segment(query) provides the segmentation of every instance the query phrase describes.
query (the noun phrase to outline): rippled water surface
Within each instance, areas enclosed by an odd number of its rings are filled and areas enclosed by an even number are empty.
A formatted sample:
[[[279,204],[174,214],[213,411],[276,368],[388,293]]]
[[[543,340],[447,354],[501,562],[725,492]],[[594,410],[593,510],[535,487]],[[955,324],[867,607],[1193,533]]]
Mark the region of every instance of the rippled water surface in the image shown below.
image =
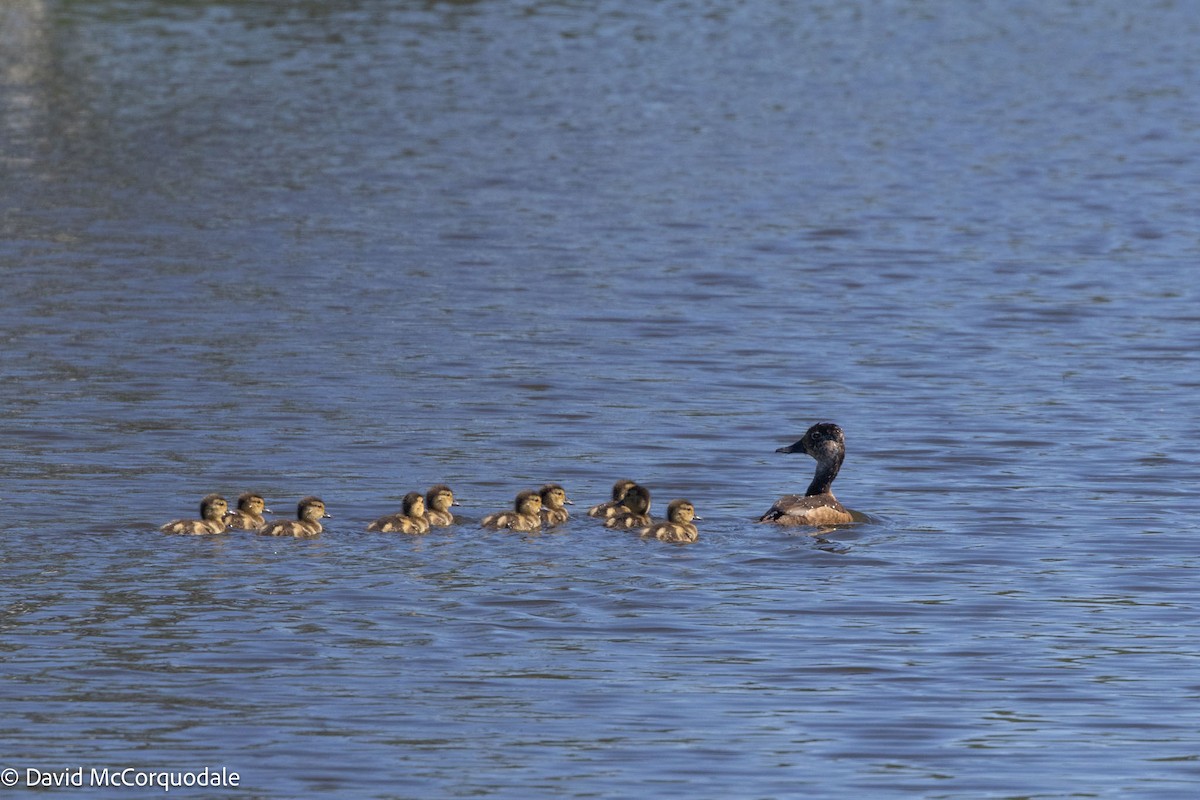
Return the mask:
[[[41,770],[237,770],[240,786],[191,796],[851,798],[1194,798],[1200,790],[1200,618],[1196,604],[1200,257],[1200,24],[1187,3],[666,2],[114,2],[11,0],[0,8],[0,768]],[[806,487],[813,461],[773,452],[821,418],[840,422],[849,442],[837,496],[871,521],[822,534],[752,524],[778,495]],[[305,494],[322,495],[334,517],[318,540],[163,536],[157,525],[193,512],[201,495],[260,490],[281,517]],[[678,547],[605,531],[581,513],[626,475],[651,487],[656,510],[687,496],[703,516],[699,543]],[[574,520],[540,536],[482,532],[474,521],[545,481],[562,482],[576,501]],[[467,523],[422,537],[364,533],[366,523],[439,481],[455,487]]]

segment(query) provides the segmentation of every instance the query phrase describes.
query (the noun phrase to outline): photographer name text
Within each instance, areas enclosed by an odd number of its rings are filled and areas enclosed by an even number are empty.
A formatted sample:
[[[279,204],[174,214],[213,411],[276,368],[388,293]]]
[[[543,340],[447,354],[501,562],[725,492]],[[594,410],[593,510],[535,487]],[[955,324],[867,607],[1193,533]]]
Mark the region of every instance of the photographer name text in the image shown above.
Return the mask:
[[[120,768],[88,768],[80,767],[52,770],[28,767],[22,770],[7,768],[0,772],[0,786],[15,787],[23,783],[26,788],[51,788],[55,787],[72,788],[98,787],[133,788],[161,788],[165,793],[175,788],[201,787],[214,788],[237,788],[240,784],[240,773],[224,768],[205,768],[193,770],[151,770],[132,767]]]

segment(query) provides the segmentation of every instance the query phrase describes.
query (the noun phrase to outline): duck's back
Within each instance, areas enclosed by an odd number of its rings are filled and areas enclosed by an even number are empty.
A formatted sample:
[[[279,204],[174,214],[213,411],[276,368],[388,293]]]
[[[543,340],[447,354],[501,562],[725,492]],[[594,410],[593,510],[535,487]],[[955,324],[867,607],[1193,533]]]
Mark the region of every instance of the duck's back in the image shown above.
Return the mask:
[[[319,522],[300,520],[278,520],[266,524],[257,531],[262,535],[304,537],[316,536],[321,533],[323,529]]]
[[[242,510],[237,510],[226,515],[225,522],[230,529],[239,530],[256,530],[265,524],[265,519],[261,516],[256,516]]]
[[[544,523],[550,525],[557,525],[565,523],[569,520],[569,511],[564,508],[549,508],[543,507],[542,512],[542,518]]]
[[[644,529],[641,535],[645,538],[655,538],[660,541],[672,543],[693,543],[698,541],[698,529],[694,524],[678,522],[662,522]]]
[[[831,493],[810,496],[788,495],[781,498],[757,521],[785,525],[825,526],[850,523],[854,520],[851,514]]]
[[[589,517],[605,519],[613,517],[621,511],[622,507],[619,501],[607,501],[590,508],[588,512]]]
[[[387,533],[394,532],[415,534],[428,532],[429,529],[427,525],[422,528],[417,519],[403,515],[398,514],[380,518],[371,523],[366,530],[370,532],[383,532]]]
[[[483,527],[497,529],[505,529],[517,531],[530,531],[539,530],[542,526],[542,520],[540,514],[536,515],[519,513],[515,511],[504,511],[489,515],[480,522]]]
[[[639,514],[631,511],[626,508],[622,508],[614,515],[607,518],[604,523],[605,527],[612,529],[622,529],[641,528],[651,525],[651,519],[649,514]]]
[[[182,519],[170,522],[160,527],[161,532],[175,534],[206,535],[224,533],[227,529],[225,523],[212,520],[186,520]]]

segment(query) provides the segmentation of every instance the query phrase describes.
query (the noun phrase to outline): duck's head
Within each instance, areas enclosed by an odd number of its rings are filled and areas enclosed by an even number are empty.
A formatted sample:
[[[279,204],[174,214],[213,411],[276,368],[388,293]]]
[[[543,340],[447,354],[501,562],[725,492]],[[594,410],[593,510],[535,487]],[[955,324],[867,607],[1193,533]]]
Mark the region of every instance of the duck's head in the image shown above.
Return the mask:
[[[519,514],[536,515],[540,513],[542,506],[542,498],[537,492],[530,490],[524,490],[517,494],[514,503],[514,508]]]
[[[448,511],[449,507],[460,504],[455,500],[453,492],[449,486],[443,485],[435,485],[429,489],[425,498],[426,508],[441,511]]]
[[[424,496],[417,492],[409,492],[402,498],[402,511],[403,515],[411,517],[420,517],[425,515],[426,508]]]
[[[240,495],[237,502],[237,507],[239,511],[243,511],[254,516],[262,516],[264,512],[271,513],[270,509],[265,506],[265,499],[260,495],[252,492],[248,492]]]
[[[620,503],[636,515],[644,515],[648,513],[651,501],[649,490],[644,487],[635,483],[626,491]]]
[[[201,519],[208,520],[221,520],[228,511],[228,501],[223,497],[216,494],[211,494],[202,498],[200,505],[200,513]]]
[[[331,516],[326,511],[325,504],[320,498],[313,496],[308,496],[299,501],[297,509],[297,518],[304,521],[318,521],[323,518],[330,518]]]
[[[562,507],[567,504],[574,504],[567,497],[565,490],[561,485],[555,484],[545,484],[539,491],[543,507],[557,509]]]
[[[801,439],[789,446],[778,448],[776,452],[783,453],[805,452],[819,462],[840,462],[845,453],[845,442],[843,430],[834,423],[825,422],[815,424],[809,428]]]
[[[619,503],[624,497],[627,491],[637,483],[629,479],[620,479],[614,483],[612,490],[612,500]]]
[[[688,523],[696,519],[701,519],[696,514],[694,506],[690,501],[683,499],[677,499],[672,501],[668,506],[667,513],[667,517],[670,522],[677,523]]]

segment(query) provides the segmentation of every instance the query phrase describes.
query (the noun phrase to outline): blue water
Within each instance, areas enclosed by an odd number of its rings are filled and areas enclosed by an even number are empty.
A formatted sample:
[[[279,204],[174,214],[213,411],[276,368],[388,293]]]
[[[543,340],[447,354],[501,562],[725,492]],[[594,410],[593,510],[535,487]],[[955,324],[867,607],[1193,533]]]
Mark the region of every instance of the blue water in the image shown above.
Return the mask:
[[[12,0],[0,11],[0,768],[18,769],[16,796],[30,795],[26,770],[238,771],[239,786],[169,793],[211,797],[1194,798],[1200,789],[1197,571],[1200,199],[1200,23],[1187,4],[1064,3],[700,3],[111,2]],[[758,527],[751,520],[812,477],[812,460],[773,452],[825,418],[845,428],[849,453],[834,490],[871,522],[825,533]],[[317,540],[163,536],[157,525],[193,513],[201,495],[259,490],[281,518],[306,494],[320,494],[334,516]],[[674,496],[692,499],[702,517],[699,543],[678,547],[607,531],[581,514],[623,476],[648,485],[658,514]],[[541,536],[483,532],[473,522],[547,480],[563,483],[576,503],[571,523]],[[397,509],[402,495],[443,481],[455,487],[467,523],[420,538],[364,533],[368,521]],[[90,786],[91,794],[160,793]]]

